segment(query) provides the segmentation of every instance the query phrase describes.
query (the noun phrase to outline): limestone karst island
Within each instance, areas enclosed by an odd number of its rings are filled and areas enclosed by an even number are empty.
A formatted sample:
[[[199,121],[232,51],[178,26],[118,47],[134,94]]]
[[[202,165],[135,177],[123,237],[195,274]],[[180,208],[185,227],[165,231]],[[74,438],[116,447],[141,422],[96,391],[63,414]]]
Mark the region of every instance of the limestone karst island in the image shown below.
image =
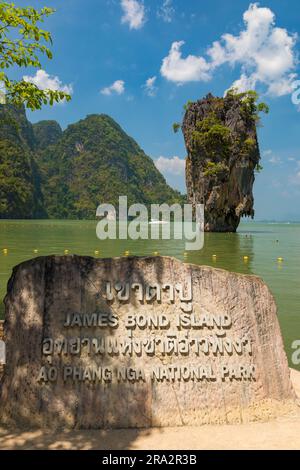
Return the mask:
[[[298,40],[300,6],[293,0],[288,7],[272,0],[264,4],[215,0],[212,4],[174,0],[124,0],[92,2],[50,0],[46,6],[36,1],[0,2],[0,451],[6,464],[36,460],[35,450],[45,451],[58,463],[63,449],[68,462],[137,466],[141,464],[203,464],[204,448],[210,462],[216,450],[300,449],[300,198]]]

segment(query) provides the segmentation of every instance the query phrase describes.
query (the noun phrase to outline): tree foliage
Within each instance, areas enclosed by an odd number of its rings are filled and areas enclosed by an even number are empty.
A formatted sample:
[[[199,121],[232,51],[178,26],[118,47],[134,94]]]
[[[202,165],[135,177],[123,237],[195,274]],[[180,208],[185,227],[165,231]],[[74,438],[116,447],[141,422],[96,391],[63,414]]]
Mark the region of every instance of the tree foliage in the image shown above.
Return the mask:
[[[39,25],[47,17],[54,13],[54,9],[45,7],[39,10],[29,7],[19,7],[12,3],[0,2],[0,82],[2,85],[2,99],[5,94],[5,102],[20,105],[24,104],[28,108],[32,110],[40,109],[44,103],[52,105],[63,100],[69,101],[71,99],[70,95],[60,90],[53,90],[49,89],[41,90],[34,84],[24,80],[11,80],[7,74],[7,70],[13,67],[30,67],[41,68],[41,57],[45,55],[48,59],[52,59],[52,53],[49,47],[52,43],[52,38],[50,32],[43,30]]]
[[[27,120],[24,108],[15,107],[11,105],[0,105],[0,165],[0,218],[25,218],[44,217],[44,212],[42,206],[42,197],[40,184],[39,171],[33,155],[34,145],[34,136],[31,125]]]
[[[266,103],[262,102],[258,102],[259,98],[259,94],[254,90],[247,90],[249,91],[239,93],[236,88],[232,88],[226,92],[226,97],[231,97],[240,101],[243,105],[245,115],[246,115],[252,119],[258,124],[260,123],[260,113],[262,112],[268,115],[269,111],[269,107]]]
[[[152,159],[145,154],[134,140],[128,136],[114,120],[106,115],[91,115],[77,123],[70,125],[63,133],[56,121],[42,121],[33,125],[27,120],[24,107],[15,107],[11,105],[0,105],[0,121],[6,122],[0,128],[0,218],[45,218],[94,219],[97,206],[104,202],[114,204],[117,208],[119,195],[127,195],[129,204],[140,202],[147,204],[185,202],[183,195],[168,186],[164,178],[156,168]]]
[[[177,133],[181,127],[181,124],[177,122],[174,122],[176,123],[172,123],[174,124],[172,125],[174,133]]]
[[[221,173],[227,174],[229,170],[227,166],[223,163],[217,163],[210,161],[208,161],[205,168],[204,169],[204,175],[207,176],[215,176],[220,174]]]
[[[127,195],[129,205],[138,202],[148,205],[152,203],[165,203],[184,202],[181,194],[168,186],[164,178],[156,168],[152,159],[145,154],[134,140],[128,136],[114,120],[106,115],[89,115],[87,118],[69,126],[63,133],[55,146],[51,145],[37,155],[37,160],[41,171],[45,210],[50,218],[94,218],[97,206],[101,203],[110,203],[117,207],[119,195]]]
[[[224,125],[214,112],[211,112],[206,118],[196,123],[196,129],[198,130],[193,131],[193,144],[196,149],[203,148],[206,153],[213,159],[218,157],[223,159],[223,160],[228,158],[230,152],[231,138],[231,133],[229,128]]]

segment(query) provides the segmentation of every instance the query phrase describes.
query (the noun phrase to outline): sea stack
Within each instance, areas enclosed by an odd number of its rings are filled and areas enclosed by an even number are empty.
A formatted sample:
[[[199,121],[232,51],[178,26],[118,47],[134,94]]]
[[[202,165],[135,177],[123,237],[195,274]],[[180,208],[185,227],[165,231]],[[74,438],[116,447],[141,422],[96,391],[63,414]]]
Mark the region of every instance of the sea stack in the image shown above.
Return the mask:
[[[256,96],[254,92],[239,94],[230,91],[224,98],[215,97],[209,93],[205,98],[187,104],[182,126],[187,151],[186,168],[186,178],[188,201],[194,205],[203,203],[205,208],[205,231],[218,232],[235,232],[242,216],[254,217],[254,201],[252,189],[255,177],[255,169],[259,167],[260,156],[256,128],[258,119],[259,105],[256,105]]]

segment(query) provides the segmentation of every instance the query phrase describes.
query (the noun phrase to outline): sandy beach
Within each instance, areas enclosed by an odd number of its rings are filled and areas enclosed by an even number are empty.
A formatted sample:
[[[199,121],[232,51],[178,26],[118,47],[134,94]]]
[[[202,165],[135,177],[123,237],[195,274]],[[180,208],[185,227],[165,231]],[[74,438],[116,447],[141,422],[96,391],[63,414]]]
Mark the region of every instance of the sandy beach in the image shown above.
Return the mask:
[[[225,449],[300,449],[300,407],[299,412],[288,415],[266,423],[256,423],[240,425],[220,426],[180,427],[141,429],[100,430],[49,432],[38,430],[14,430],[0,427],[0,450],[36,450],[40,449],[59,450],[141,450],[164,449],[173,450],[180,449],[184,450],[193,449],[205,450],[214,449],[220,450]],[[291,369],[291,375],[292,381],[297,395],[300,400],[300,372]]]

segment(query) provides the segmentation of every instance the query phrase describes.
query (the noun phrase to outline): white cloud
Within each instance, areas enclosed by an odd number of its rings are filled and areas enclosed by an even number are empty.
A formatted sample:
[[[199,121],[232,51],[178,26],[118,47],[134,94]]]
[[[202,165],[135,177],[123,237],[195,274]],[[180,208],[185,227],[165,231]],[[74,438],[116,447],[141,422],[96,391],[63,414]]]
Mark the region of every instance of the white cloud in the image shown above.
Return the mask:
[[[62,91],[68,94],[73,94],[73,88],[71,84],[65,86],[57,76],[52,76],[43,70],[38,70],[34,76],[23,76],[23,81],[28,82],[35,84],[39,89],[43,90]]]
[[[185,173],[185,160],[181,159],[177,156],[173,156],[172,158],[168,158],[161,156],[156,160],[154,161],[156,168],[163,173],[166,174],[178,176],[183,176]]]
[[[154,76],[147,79],[145,85],[142,86],[145,88],[145,89],[148,96],[153,97],[155,96],[157,91],[157,86],[156,88],[155,83],[157,78],[158,77]]]
[[[274,165],[279,164],[282,162],[281,158],[274,154],[272,150],[271,149],[267,149],[262,152],[262,156],[268,159],[268,162]]]
[[[121,0],[121,6],[124,13],[121,19],[122,23],[128,23],[130,29],[140,29],[146,21],[145,12],[145,8],[143,2],[136,0]]]
[[[280,157],[273,155],[275,156],[270,157],[269,159],[269,163],[277,165],[276,164],[282,163],[281,162],[281,161]]]
[[[271,184],[273,188],[281,188],[282,186],[282,182],[281,182],[276,179],[275,179],[271,181]]]
[[[122,80],[116,80],[113,84],[107,87],[103,88],[100,92],[104,95],[109,96],[115,93],[115,94],[120,95],[124,93],[125,89],[125,82]]]
[[[210,66],[204,58],[190,55],[182,59],[181,48],[184,44],[184,41],[173,42],[173,43],[169,52],[168,56],[164,58],[161,68],[161,72],[162,76],[171,81],[181,84],[185,82],[196,81],[208,81],[210,78]]]
[[[291,175],[289,179],[291,184],[296,185],[300,185],[300,171],[297,171],[295,174]]]
[[[257,80],[254,76],[247,77],[243,72],[241,76],[238,80],[234,81],[232,85],[231,84],[231,88],[235,88],[239,90],[240,92],[244,92],[249,90],[251,89],[255,89],[256,84]]]
[[[280,96],[289,93],[293,90],[293,83],[296,77],[294,72],[297,62],[295,47],[297,38],[295,34],[291,34],[284,28],[275,26],[275,15],[269,8],[261,7],[256,3],[252,3],[244,13],[243,18],[245,26],[237,35],[223,34],[219,41],[214,41],[211,47],[207,49],[207,58],[200,56],[188,56],[185,60],[181,56],[180,48],[183,43],[182,41],[173,43],[168,56],[164,58],[161,70],[162,75],[169,80],[179,83],[186,81],[204,81],[209,79],[214,71],[222,65],[227,64],[241,67],[241,76],[233,84],[243,91],[248,87],[253,88],[258,84],[263,84],[270,95]]]
[[[296,62],[296,57],[294,51],[296,39],[296,35],[290,35],[286,29],[275,26],[275,14],[268,8],[262,8],[256,3],[248,5],[250,6],[243,16],[245,27],[237,36],[229,34],[224,34],[219,42],[215,42],[212,47],[208,50],[208,54],[212,59],[212,67],[216,67],[226,62],[232,65],[240,64],[243,70],[241,84],[243,84],[247,79],[249,83],[255,83],[260,82],[266,85],[269,93],[278,96],[289,93],[292,89],[292,83],[296,76],[290,72],[295,68]]]
[[[282,96],[288,94],[292,92],[294,88],[294,83],[295,79],[297,76],[297,74],[293,73],[286,75],[277,80],[270,83],[268,90],[268,93],[271,95],[278,96]]]
[[[175,10],[172,3],[172,0],[164,0],[161,6],[157,11],[157,16],[167,23],[171,23],[175,12]]]

